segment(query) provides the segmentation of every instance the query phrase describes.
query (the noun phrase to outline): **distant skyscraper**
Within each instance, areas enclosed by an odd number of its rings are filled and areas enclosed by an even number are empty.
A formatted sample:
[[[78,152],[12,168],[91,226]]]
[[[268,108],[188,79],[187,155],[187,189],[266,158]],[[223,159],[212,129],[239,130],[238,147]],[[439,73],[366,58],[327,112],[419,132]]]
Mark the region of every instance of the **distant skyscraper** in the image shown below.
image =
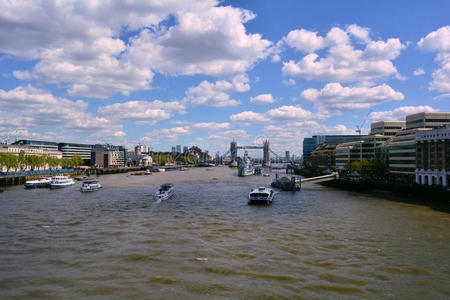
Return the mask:
[[[173,145],[171,149],[173,150],[170,152],[175,153],[176,151],[176,147],[174,146]]]
[[[290,159],[290,155],[289,151],[286,151],[285,153],[285,157],[286,161],[289,161]]]
[[[184,146],[183,149],[183,153],[184,153],[188,150],[188,146]]]
[[[176,148],[176,152],[182,153],[181,152],[181,145],[177,145]]]

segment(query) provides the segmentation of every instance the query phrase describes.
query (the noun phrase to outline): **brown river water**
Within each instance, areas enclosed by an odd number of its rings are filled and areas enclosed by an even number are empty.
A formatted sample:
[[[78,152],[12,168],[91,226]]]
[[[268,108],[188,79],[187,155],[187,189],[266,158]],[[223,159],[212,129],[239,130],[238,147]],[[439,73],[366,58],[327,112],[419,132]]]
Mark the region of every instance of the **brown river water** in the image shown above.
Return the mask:
[[[270,184],[273,177],[254,176],[242,178],[236,176],[237,170],[223,167],[208,171],[204,168],[155,174],[151,176],[132,176],[128,174],[107,175],[99,177],[104,189],[93,193],[81,193],[79,181],[74,187],[56,190],[42,189],[27,190],[20,186],[7,188],[0,196],[0,298],[5,299],[251,299],[450,299],[450,215],[427,207],[396,201],[403,199],[387,194],[371,195],[332,189],[312,183],[304,184],[300,192],[278,192],[271,206],[247,206],[247,197],[251,188]],[[157,202],[152,198],[159,185],[171,181],[175,186],[175,196],[167,201]]]

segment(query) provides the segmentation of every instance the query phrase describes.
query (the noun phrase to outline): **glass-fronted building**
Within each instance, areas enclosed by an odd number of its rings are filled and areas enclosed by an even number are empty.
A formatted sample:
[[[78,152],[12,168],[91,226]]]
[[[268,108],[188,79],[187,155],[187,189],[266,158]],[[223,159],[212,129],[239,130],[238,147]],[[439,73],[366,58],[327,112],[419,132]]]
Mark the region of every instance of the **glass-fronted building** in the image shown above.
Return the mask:
[[[59,143],[58,145],[59,149],[62,153],[63,158],[70,158],[74,156],[75,155],[80,155],[83,159],[86,165],[90,165],[91,154],[93,146],[93,145],[86,144],[68,143]]]

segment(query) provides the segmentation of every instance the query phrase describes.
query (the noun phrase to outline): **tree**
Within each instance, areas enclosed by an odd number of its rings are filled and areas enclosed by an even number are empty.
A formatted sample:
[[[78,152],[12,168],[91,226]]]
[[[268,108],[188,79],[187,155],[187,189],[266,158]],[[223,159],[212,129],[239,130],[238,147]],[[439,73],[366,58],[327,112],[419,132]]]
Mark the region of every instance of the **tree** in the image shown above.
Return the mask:
[[[71,166],[76,167],[81,166],[79,165],[83,165],[84,161],[82,157],[78,154],[74,155],[71,159]]]

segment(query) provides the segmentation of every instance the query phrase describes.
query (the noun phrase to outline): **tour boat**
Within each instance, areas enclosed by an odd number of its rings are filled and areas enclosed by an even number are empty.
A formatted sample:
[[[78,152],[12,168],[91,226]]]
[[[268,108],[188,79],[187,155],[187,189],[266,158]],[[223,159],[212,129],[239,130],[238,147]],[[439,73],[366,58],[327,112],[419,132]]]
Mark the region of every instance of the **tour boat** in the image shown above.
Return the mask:
[[[174,195],[174,191],[173,184],[169,183],[162,185],[155,195],[155,198],[158,200],[166,200],[170,198]]]
[[[258,189],[254,189],[249,193],[248,200],[248,204],[271,204],[273,200],[274,196],[274,193],[272,189],[264,187],[259,187]]]
[[[80,188],[81,192],[91,192],[99,190],[99,189],[103,187],[101,185],[97,180],[93,179],[89,179],[91,180],[85,180]]]
[[[38,180],[34,180],[26,181],[25,186],[27,188],[36,188],[45,187],[49,187],[51,182],[51,178],[49,177],[43,177]]]
[[[53,176],[50,183],[50,188],[62,188],[75,185],[75,181],[69,177],[70,176],[58,174]]]

